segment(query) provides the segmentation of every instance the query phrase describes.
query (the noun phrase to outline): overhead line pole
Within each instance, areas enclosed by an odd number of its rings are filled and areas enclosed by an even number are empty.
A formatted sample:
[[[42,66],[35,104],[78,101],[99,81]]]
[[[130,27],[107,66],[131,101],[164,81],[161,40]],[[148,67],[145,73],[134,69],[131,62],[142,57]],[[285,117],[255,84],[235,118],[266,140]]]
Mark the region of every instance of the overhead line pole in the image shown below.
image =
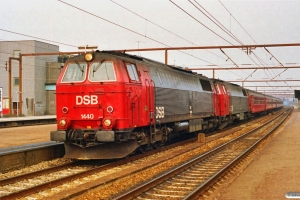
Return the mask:
[[[298,82],[300,81],[299,79],[295,80],[291,79],[287,79],[285,80],[226,80],[229,82],[277,82],[281,81],[279,82],[285,81],[294,82]],[[276,87],[278,86],[274,86],[272,87]]]
[[[295,87],[300,87],[300,85],[296,86],[296,85],[289,86],[285,85],[286,86],[244,86],[247,87],[256,87],[254,88],[261,87],[276,87],[274,88],[279,87],[286,87],[290,88]]]
[[[209,49],[236,49],[236,48],[244,50],[246,49],[246,50],[255,48],[264,47],[285,47],[300,46],[300,43],[285,43],[281,44],[272,44],[252,45],[235,45],[215,46],[206,46],[186,47],[172,47],[152,48],[145,48],[139,49],[141,48],[135,49],[125,49],[113,50],[115,51],[124,52],[122,53],[128,52],[147,51],[165,51],[165,64],[167,64],[168,52],[166,51],[175,50],[190,50]]]
[[[222,67],[216,68],[195,68],[189,67],[185,69],[194,70],[252,70],[257,69],[261,70],[270,69],[281,69],[285,68],[298,69],[300,68],[300,66],[292,66],[280,67],[276,66],[272,67],[271,66],[267,67],[247,67],[231,68],[233,67],[229,68],[228,67],[226,68],[220,68]]]
[[[251,48],[270,47],[285,47],[300,46],[300,43],[283,43],[281,44],[270,44],[252,45],[234,45],[216,46],[205,46],[187,47],[169,47],[155,48],[151,48],[133,49],[127,49],[113,50],[126,53],[125,52],[144,51],[153,51],[178,50],[188,50],[207,49],[218,49],[223,48],[221,49],[226,49],[247,48],[245,49]]]

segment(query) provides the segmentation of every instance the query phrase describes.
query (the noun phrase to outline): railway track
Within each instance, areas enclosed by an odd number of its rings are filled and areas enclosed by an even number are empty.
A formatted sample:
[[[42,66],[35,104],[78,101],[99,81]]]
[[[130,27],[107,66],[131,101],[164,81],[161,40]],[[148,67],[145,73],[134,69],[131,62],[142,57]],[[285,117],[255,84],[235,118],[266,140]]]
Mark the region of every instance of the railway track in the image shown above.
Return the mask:
[[[94,174],[103,172],[104,171],[140,159],[145,156],[172,148],[179,144],[177,143],[155,151],[153,151],[122,160],[116,161],[96,161],[94,165],[94,161],[76,161],[57,166],[36,171],[0,180],[0,199],[12,199],[19,198],[33,194],[37,191],[41,191],[58,186],[76,179],[84,178]],[[183,144],[194,140],[196,139],[191,139],[180,143]],[[47,196],[47,194],[44,195]]]
[[[218,181],[219,178],[227,172],[243,158],[247,155],[262,141],[287,118],[290,112],[286,111],[281,115],[276,118],[271,120],[266,124],[260,126],[218,147],[183,164],[159,176],[152,180],[147,182],[142,185],[131,190],[126,193],[116,197],[115,199],[196,199]]]
[[[27,174],[13,178],[14,177],[0,180],[0,199],[11,199],[20,198],[25,196],[37,199],[45,198],[52,199],[57,199],[80,195],[90,190],[91,188],[104,187],[116,181],[140,172],[146,169],[150,170],[165,160],[166,160],[166,156],[162,153],[160,160],[155,158],[151,162],[150,155],[158,154],[162,152],[168,152],[168,159],[176,159],[176,157],[186,151],[198,148],[204,144],[194,143],[195,139],[191,139],[191,140],[178,143],[150,152],[110,163],[86,164],[88,163],[83,161],[72,163],[66,165]],[[247,129],[253,125],[241,125],[241,127],[237,127],[230,129],[223,133],[206,138],[207,142],[221,139],[223,142],[224,135],[233,134],[243,127]],[[262,123],[271,116],[256,120]],[[190,143],[194,145],[193,147],[187,147]],[[114,191],[114,194],[121,193],[117,191]],[[61,186],[63,185],[70,185],[68,186]]]

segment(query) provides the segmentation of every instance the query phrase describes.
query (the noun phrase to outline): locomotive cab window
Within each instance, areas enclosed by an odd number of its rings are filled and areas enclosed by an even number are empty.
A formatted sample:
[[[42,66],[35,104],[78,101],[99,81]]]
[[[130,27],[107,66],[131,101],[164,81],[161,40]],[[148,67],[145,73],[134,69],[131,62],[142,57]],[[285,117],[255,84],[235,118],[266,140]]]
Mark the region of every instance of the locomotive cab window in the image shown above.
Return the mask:
[[[139,82],[140,81],[138,75],[136,67],[134,64],[126,63],[126,66],[129,77],[131,81],[135,81]]]
[[[116,79],[114,68],[112,62],[106,62],[103,61],[99,62],[95,62],[91,64],[89,72],[89,80],[93,82],[113,81],[117,80]]]
[[[81,82],[85,80],[87,64],[85,63],[80,63],[75,61],[75,63],[69,63],[66,70],[62,80],[62,82]]]
[[[217,94],[220,94],[220,90],[218,85],[216,84],[215,83],[215,87],[217,91]]]
[[[223,85],[221,85],[223,89],[225,95],[226,93],[227,95],[227,91],[225,86]]]

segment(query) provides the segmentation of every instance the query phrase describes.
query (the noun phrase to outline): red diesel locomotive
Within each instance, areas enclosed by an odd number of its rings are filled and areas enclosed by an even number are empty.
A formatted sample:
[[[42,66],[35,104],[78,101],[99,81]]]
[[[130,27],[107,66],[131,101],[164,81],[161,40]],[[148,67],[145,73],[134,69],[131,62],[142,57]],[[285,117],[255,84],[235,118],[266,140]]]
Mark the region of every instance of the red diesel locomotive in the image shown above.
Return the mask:
[[[142,151],[148,148],[156,148],[175,137],[190,133],[205,132],[217,128],[222,128],[238,120],[248,119],[254,114],[266,112],[282,107],[282,100],[249,90],[233,84],[216,79],[211,79],[188,70],[163,64],[149,59],[118,52],[101,52],[97,51],[73,57],[67,60],[56,85],[57,119],[57,131],[51,131],[51,141],[62,141],[65,145],[65,157],[81,159],[104,159],[121,158],[126,156],[138,149]]]

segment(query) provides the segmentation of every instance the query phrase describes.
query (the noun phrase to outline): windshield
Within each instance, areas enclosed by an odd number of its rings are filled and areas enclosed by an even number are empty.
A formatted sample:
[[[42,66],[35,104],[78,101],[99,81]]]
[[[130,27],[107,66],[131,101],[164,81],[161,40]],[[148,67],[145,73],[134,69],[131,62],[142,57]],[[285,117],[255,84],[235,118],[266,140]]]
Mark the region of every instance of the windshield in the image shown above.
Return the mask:
[[[86,71],[87,65],[86,63],[79,63],[75,61],[75,63],[69,63],[67,67],[66,71],[62,80],[62,82],[80,82],[84,81],[86,75]]]
[[[104,60],[100,62],[95,63],[97,62],[91,64],[89,72],[89,80],[92,81],[115,81],[116,79],[115,73],[114,69],[113,64],[112,62],[104,62]]]

